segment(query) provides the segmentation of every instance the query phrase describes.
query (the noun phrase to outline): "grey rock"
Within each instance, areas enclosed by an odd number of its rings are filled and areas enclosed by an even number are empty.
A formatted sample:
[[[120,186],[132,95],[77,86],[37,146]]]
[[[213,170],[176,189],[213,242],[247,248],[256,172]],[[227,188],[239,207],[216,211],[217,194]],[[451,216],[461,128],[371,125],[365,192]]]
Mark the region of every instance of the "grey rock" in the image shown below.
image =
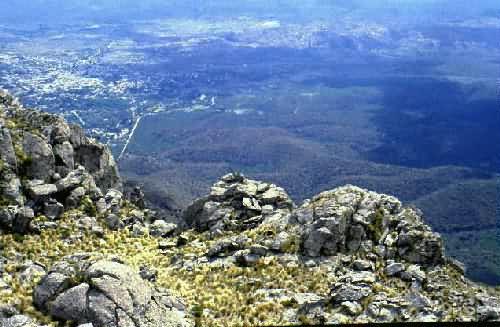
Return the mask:
[[[101,260],[94,261],[86,256],[70,257],[55,265],[48,274],[35,289],[35,302],[38,308],[56,318],[63,321],[73,321],[79,324],[91,324],[95,327],[126,327],[130,326],[139,327],[158,327],[162,326],[191,327],[195,324],[180,310],[173,306],[167,307],[164,293],[153,288],[137,273],[129,267],[118,261]],[[71,281],[71,285],[65,284],[66,279]]]
[[[11,135],[9,130],[4,126],[0,126],[0,158],[4,164],[9,166],[8,167],[14,171],[18,170],[17,169],[17,160],[12,141]]]
[[[303,225],[308,224],[313,222],[314,218],[314,209],[309,206],[309,202],[305,202],[305,203],[302,207],[298,208],[294,211],[292,215],[294,220],[299,224]]]
[[[86,194],[86,190],[84,187],[80,186],[72,190],[67,198],[66,197],[65,203],[65,207],[69,209],[78,207]]]
[[[71,172],[65,177],[57,181],[56,185],[59,192],[68,192],[80,186],[84,185],[84,182],[90,179],[83,166],[81,169],[76,169]]]
[[[406,270],[400,273],[401,280],[402,279],[408,281],[410,281],[414,279],[419,282],[420,282],[424,281],[426,277],[426,273],[417,265],[409,265],[406,269]]]
[[[233,237],[234,238],[224,239],[219,241],[210,248],[207,253],[207,257],[224,256],[232,255],[235,251],[243,249],[245,244],[246,240]]]
[[[107,227],[112,230],[116,230],[120,229],[124,227],[124,225],[122,221],[118,215],[114,214],[111,214],[107,215],[104,221]]]
[[[370,284],[374,283],[377,279],[376,275],[374,273],[367,271],[360,271],[358,272],[351,272],[348,274],[339,278],[339,281],[345,280],[353,284]]]
[[[142,187],[137,186],[133,188],[128,197],[130,202],[137,206],[138,208],[143,209],[145,208],[145,195],[141,188]]]
[[[320,255],[322,249],[327,241],[328,240],[334,238],[333,233],[329,229],[325,227],[318,228],[320,229],[315,229],[308,234],[303,244],[304,250],[306,255],[312,256],[316,256]]]
[[[31,197],[35,199],[37,198],[49,196],[58,192],[58,190],[55,184],[43,184],[43,181],[38,181],[42,183],[33,182],[33,181],[27,185],[28,191]]]
[[[347,185],[330,191],[323,192],[309,200],[305,201],[301,207],[293,211],[290,222],[302,226],[303,253],[309,256],[334,255],[339,252],[344,253],[361,253],[368,255],[375,253],[379,256],[386,259],[403,259],[409,262],[429,266],[435,266],[444,263],[444,248],[439,234],[435,233],[424,223],[416,210],[407,208],[403,209],[400,201],[393,197],[368,191],[354,186]]]
[[[171,241],[161,241],[159,242],[158,243],[158,248],[163,251],[168,249],[175,248],[177,246],[177,242]]]
[[[235,260],[238,264],[242,266],[249,267],[256,265],[259,259],[260,259],[260,255],[255,254],[250,252],[250,250],[240,250],[234,254]]]
[[[268,250],[268,248],[262,245],[258,244],[253,244],[255,245],[251,245],[249,249],[250,251],[250,253],[255,254],[261,256],[265,256]]]
[[[166,221],[162,220],[157,220],[152,224],[150,226],[150,235],[156,237],[167,237],[172,235],[177,228],[177,225],[172,223],[167,223]]]
[[[294,293],[292,297],[295,302],[299,305],[310,304],[317,303],[325,299],[322,297],[314,293]]]
[[[68,276],[58,273],[50,273],[44,277],[35,289],[33,294],[33,299],[34,303],[37,308],[43,308],[47,302],[53,299],[60,293],[64,291],[70,287],[70,279]]]
[[[0,225],[9,230],[12,229],[12,226],[15,219],[20,208],[17,206],[8,206],[0,208]]]
[[[371,287],[364,285],[355,285],[343,283],[335,283],[331,291],[331,299],[333,303],[338,304],[347,301],[359,301],[368,296],[372,293]]]
[[[353,267],[355,270],[362,271],[373,270],[374,268],[374,266],[372,262],[367,260],[358,259],[353,262]]]
[[[50,312],[52,316],[58,319],[76,321],[80,321],[81,317],[85,315],[85,313],[87,302],[87,293],[90,287],[87,283],[83,283],[69,289],[57,296],[55,300],[51,304]]]
[[[355,252],[359,250],[363,241],[367,239],[367,237],[365,229],[362,225],[356,224],[349,227],[347,241],[347,250],[350,252]]]
[[[264,205],[263,207],[262,205],[261,211],[262,215],[270,215],[274,213],[275,212],[275,208],[271,205]]]
[[[140,269],[139,274],[140,275],[142,279],[153,282],[155,281],[158,275],[158,271],[157,270],[146,266],[142,266]]]
[[[50,140],[51,144],[62,144],[69,141],[70,140],[71,132],[69,125],[62,121],[57,121],[56,123],[51,126],[50,136]]]
[[[21,190],[22,186],[19,177],[14,173],[6,169],[2,173],[0,180],[0,194],[7,200],[11,202],[11,204],[16,204],[21,206],[24,205],[24,198]]]
[[[356,302],[346,301],[341,303],[342,308],[350,315],[352,316],[356,316],[360,314],[363,310],[362,306],[358,303]]]
[[[123,195],[119,190],[115,189],[109,189],[106,194],[105,196],[106,210],[108,210],[114,213],[118,212],[118,211],[121,207]]]
[[[72,144],[74,148],[79,148],[79,147],[88,143],[88,140],[85,135],[83,128],[78,125],[72,124],[69,125],[70,130],[70,134],[69,139],[70,143]]]
[[[55,159],[50,144],[39,136],[33,134],[25,131],[23,138],[23,150],[27,159],[30,161],[25,163],[26,176],[31,179],[39,179],[45,181],[49,181],[54,171]]]
[[[62,166],[66,168],[70,171],[74,169],[74,151],[72,146],[70,142],[66,141],[62,142],[64,143],[54,145],[53,150],[55,157],[55,162],[57,166]]]
[[[0,292],[4,293],[5,292],[11,292],[12,290],[9,284],[8,284],[2,279],[0,279]]]
[[[139,223],[136,223],[132,225],[132,233],[134,237],[140,237],[148,234],[148,230],[146,227]]]
[[[291,235],[284,231],[278,234],[274,239],[271,244],[270,249],[277,251],[286,252],[286,248],[287,248],[291,241]]]
[[[7,318],[0,318],[0,326],[3,327],[44,327],[35,323],[30,317],[22,315],[17,315]]]
[[[477,312],[477,320],[482,322],[491,321],[500,321],[500,299],[490,296],[483,294],[479,294],[475,296],[479,303],[476,308]]]
[[[210,230],[212,231],[221,230],[243,230],[256,227],[264,221],[263,212],[265,206],[265,216],[272,215],[279,212],[279,216],[272,219],[280,221],[280,217],[288,215],[293,207],[293,203],[284,190],[274,185],[267,184],[251,180],[237,174],[229,174],[213,185],[210,193],[207,197],[194,201],[183,213],[184,219],[188,225],[195,228],[200,231]]]
[[[25,262],[19,274],[19,280],[22,284],[27,285],[31,284],[35,279],[35,278],[43,276],[46,272],[45,267],[40,264],[35,263],[31,262]]]
[[[386,266],[384,270],[384,273],[388,276],[392,276],[396,275],[405,270],[405,268],[404,264],[400,263],[397,263],[393,261],[388,261]]]
[[[406,299],[411,305],[411,306],[420,310],[427,308],[427,309],[431,309],[432,303],[427,297],[418,292],[411,292],[411,293],[407,295]]]
[[[75,162],[85,167],[86,169],[93,177],[97,186],[104,192],[111,188],[118,190],[122,190],[122,184],[118,169],[113,157],[108,147],[92,140],[87,140],[86,144],[81,144],[74,149],[75,155],[74,153]]]
[[[12,230],[16,233],[24,234],[28,232],[29,230],[29,226],[31,222],[34,218],[35,217],[33,209],[29,207],[26,207],[19,209],[12,224]]]
[[[50,199],[50,200],[44,203],[44,207],[43,212],[46,217],[52,220],[55,220],[60,218],[64,212],[64,206],[60,203],[53,199]]]

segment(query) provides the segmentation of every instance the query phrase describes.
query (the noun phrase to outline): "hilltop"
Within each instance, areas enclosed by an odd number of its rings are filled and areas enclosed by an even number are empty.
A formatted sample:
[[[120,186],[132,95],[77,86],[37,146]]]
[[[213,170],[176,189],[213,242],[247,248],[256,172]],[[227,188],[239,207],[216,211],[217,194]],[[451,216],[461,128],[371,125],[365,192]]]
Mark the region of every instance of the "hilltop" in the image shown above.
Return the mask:
[[[227,174],[212,186],[210,193],[192,203],[182,214],[182,224],[174,224],[161,219],[156,212],[146,207],[143,192],[138,188],[125,191],[113,157],[106,146],[85,136],[81,127],[67,123],[60,117],[23,107],[14,97],[0,91],[0,199],[0,326],[78,326],[82,327],[127,326],[240,326],[411,321],[500,321],[500,290],[475,283],[464,277],[465,266],[445,256],[443,239],[425,223],[419,210],[405,205],[397,198],[350,185],[323,192],[297,205],[283,188],[273,184],[249,179],[237,173]]]

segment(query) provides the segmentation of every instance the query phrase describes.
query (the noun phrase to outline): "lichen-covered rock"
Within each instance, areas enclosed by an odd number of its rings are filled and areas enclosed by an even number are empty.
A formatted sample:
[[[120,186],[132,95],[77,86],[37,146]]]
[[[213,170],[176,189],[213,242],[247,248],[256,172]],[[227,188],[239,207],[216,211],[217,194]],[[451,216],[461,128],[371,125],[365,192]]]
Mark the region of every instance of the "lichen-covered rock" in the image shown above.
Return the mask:
[[[187,317],[184,311],[179,309],[179,305],[169,307],[167,296],[154,288],[137,273],[118,260],[93,259],[88,255],[79,255],[73,257],[69,257],[55,265],[41,281],[34,291],[34,303],[41,310],[62,321],[72,321],[80,324],[91,323],[95,327],[153,327],[170,326],[174,327],[194,326],[193,322]]]
[[[289,214],[294,206],[293,202],[284,190],[275,185],[251,180],[244,177],[238,174],[229,174],[222,177],[220,181],[214,184],[208,197],[196,201],[184,212],[184,217],[187,224],[201,231],[208,230],[214,231],[219,230],[243,230],[255,227],[267,220],[273,220],[279,223],[286,223],[286,218]]]
[[[13,205],[21,208],[28,207],[33,210],[34,216],[44,215],[53,220],[58,218],[64,213],[61,211],[80,207],[85,199],[89,198],[97,203],[110,188],[121,189],[121,181],[113,158],[108,148],[94,140],[86,138],[81,128],[67,124],[62,117],[22,107],[17,100],[2,90],[0,97],[0,199],[3,205]],[[1,226],[9,230],[14,228],[17,233],[29,232],[29,224],[31,216],[20,216],[16,218],[2,210]]]
[[[400,201],[391,196],[376,193],[352,186],[345,186],[334,190],[321,193],[310,201],[306,201],[301,207],[293,212],[292,221],[296,224],[302,225],[304,229],[303,238],[303,252],[309,256],[333,255],[337,253],[374,252],[387,259],[402,258],[409,262],[427,265],[436,265],[444,262],[443,244],[440,236],[423,223],[421,219],[414,210],[407,208],[403,209]]]

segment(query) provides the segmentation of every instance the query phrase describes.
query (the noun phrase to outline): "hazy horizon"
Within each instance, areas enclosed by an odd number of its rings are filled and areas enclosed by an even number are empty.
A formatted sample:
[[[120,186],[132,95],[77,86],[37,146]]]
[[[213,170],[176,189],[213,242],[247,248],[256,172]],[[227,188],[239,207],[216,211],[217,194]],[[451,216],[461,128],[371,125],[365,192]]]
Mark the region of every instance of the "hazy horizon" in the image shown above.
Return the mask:
[[[1,24],[67,24],[79,21],[111,22],[168,17],[189,17],[193,18],[208,17],[222,17],[246,15],[263,17],[274,16],[283,19],[315,19],[320,18],[327,19],[339,16],[350,15],[354,17],[369,17],[374,20],[390,17],[398,17],[405,20],[409,23],[444,18],[466,18],[489,13],[493,16],[498,16],[500,12],[500,7],[496,1],[486,0],[476,1],[454,0],[358,0],[346,2],[342,1],[308,0],[304,1],[292,0],[276,0],[272,1],[252,0],[239,1],[219,0],[175,0],[171,1],[151,0],[138,1],[134,0],[79,0],[75,1],[55,0],[24,0],[12,2],[3,3],[0,12]]]

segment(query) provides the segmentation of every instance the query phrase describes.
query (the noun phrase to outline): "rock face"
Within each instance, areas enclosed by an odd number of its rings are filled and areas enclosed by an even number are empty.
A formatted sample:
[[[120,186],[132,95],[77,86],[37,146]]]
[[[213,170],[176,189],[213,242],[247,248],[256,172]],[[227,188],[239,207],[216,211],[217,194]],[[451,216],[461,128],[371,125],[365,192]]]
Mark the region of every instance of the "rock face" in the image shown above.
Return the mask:
[[[416,211],[408,208],[403,208],[401,202],[393,197],[368,191],[354,186],[345,186],[334,190],[321,193],[303,205],[293,213],[293,221],[304,227],[303,240],[303,249],[305,254],[310,256],[331,255],[338,253],[365,253],[375,252],[385,259],[402,258],[409,262],[425,265],[436,265],[444,262],[443,244],[439,234],[433,233],[429,226],[425,225]]]
[[[94,140],[86,138],[81,127],[68,124],[60,117],[33,110],[25,109],[12,97],[3,91],[0,91],[0,158],[2,162],[0,173],[0,196],[3,203],[13,206],[10,212],[26,212],[25,207],[32,208],[34,216],[47,213],[50,219],[59,218],[61,209],[58,205],[63,205],[64,209],[77,207],[86,195],[96,202],[111,188],[121,189],[121,182],[115,162],[108,148]],[[29,232],[31,228],[28,217],[15,214],[1,220],[2,227],[9,230],[16,228],[16,232],[21,233]]]
[[[209,195],[205,198],[199,199],[186,209],[184,214],[184,218],[188,225],[193,227],[200,231],[209,230],[213,231],[234,230],[243,230],[255,227],[265,221],[282,218],[282,216],[290,213],[294,205],[293,202],[284,190],[276,185],[247,179],[240,175],[236,174],[228,174],[213,186]]]
[[[34,303],[39,309],[57,319],[64,321],[71,321],[81,324],[91,323],[95,327],[186,327],[194,325],[179,308],[184,308],[182,302],[166,293],[154,288],[136,272],[118,260],[92,260],[89,255],[79,255],[66,258],[62,261],[55,264],[34,290]]]

